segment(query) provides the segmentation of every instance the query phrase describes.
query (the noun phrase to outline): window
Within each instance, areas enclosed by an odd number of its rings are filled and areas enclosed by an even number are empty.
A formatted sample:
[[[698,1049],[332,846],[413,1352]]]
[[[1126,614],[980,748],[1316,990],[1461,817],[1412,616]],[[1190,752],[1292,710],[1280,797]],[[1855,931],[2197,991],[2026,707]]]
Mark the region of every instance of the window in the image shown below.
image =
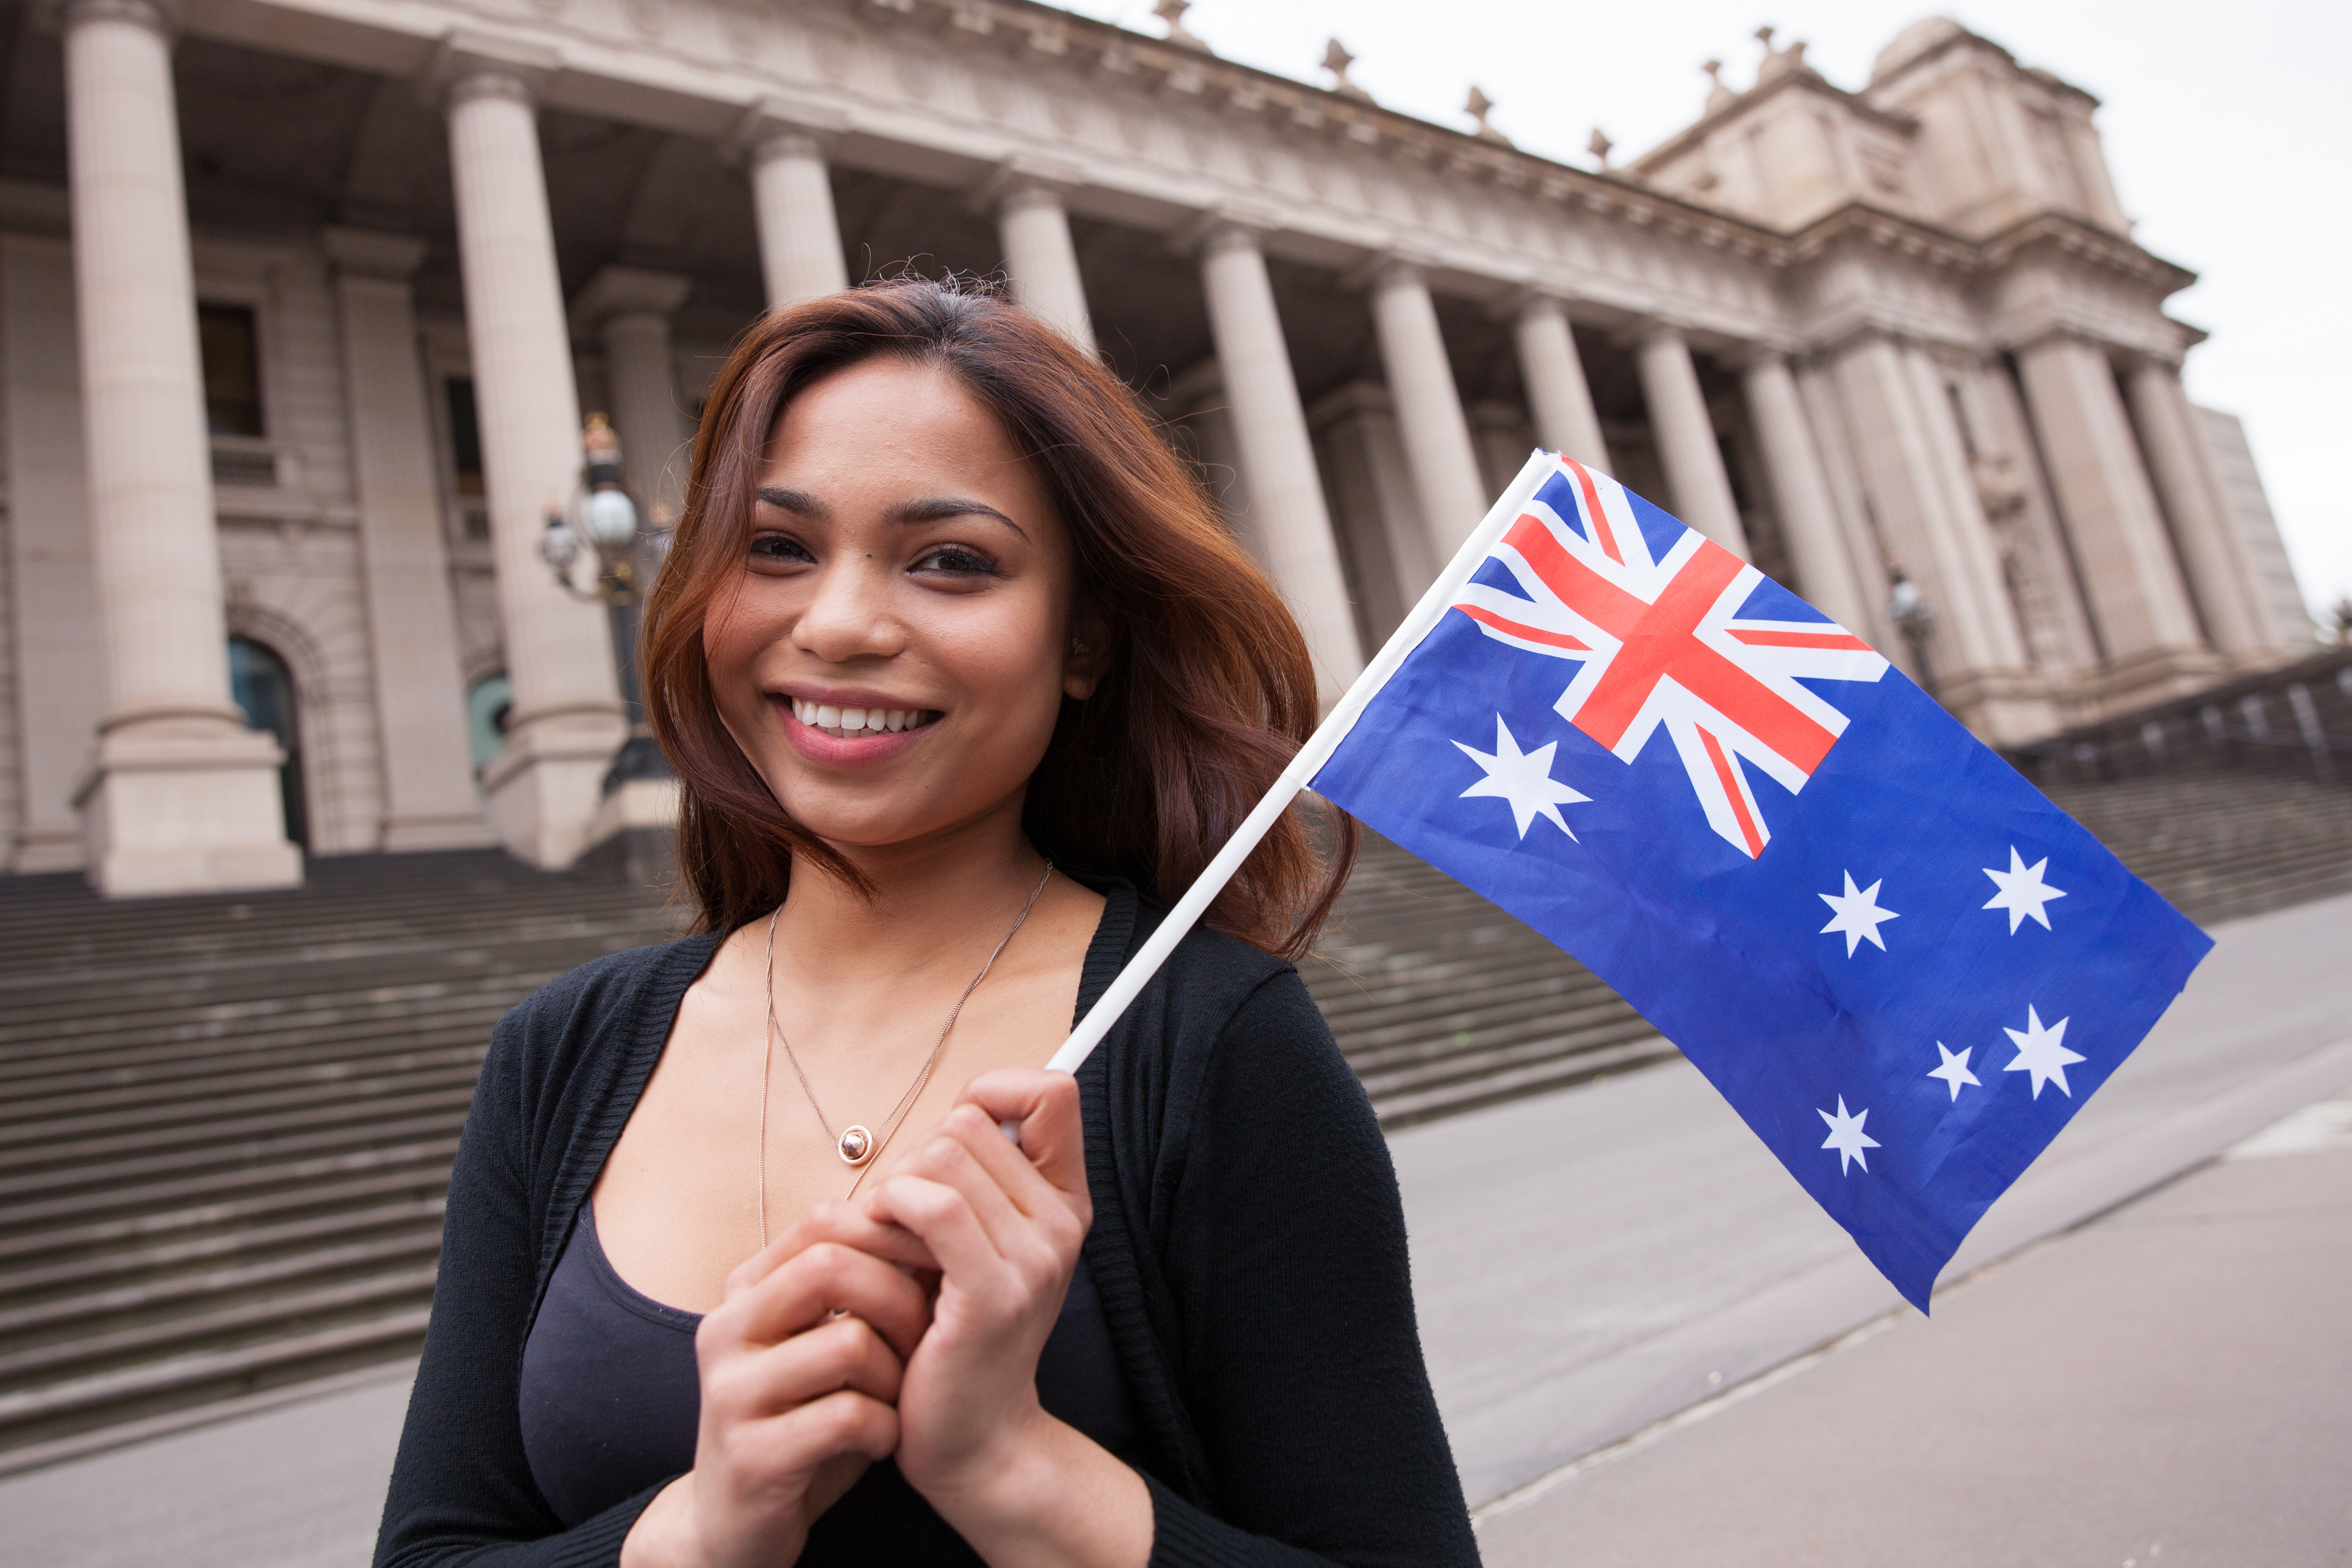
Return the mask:
[[[271,733],[285,754],[280,766],[280,791],[285,829],[291,842],[309,847],[306,802],[293,678],[284,658],[264,644],[243,637],[231,637],[228,645],[232,695],[251,728]]]
[[[512,700],[510,681],[502,671],[484,677],[473,684],[466,696],[472,761],[478,773],[494,758],[505,743]]]
[[[261,394],[256,313],[250,307],[201,304],[198,310],[199,344],[209,433],[215,436],[258,437],[265,434]]]
[[[445,384],[454,466],[459,495],[477,498],[484,494],[481,446],[474,383],[470,377],[448,377]]]

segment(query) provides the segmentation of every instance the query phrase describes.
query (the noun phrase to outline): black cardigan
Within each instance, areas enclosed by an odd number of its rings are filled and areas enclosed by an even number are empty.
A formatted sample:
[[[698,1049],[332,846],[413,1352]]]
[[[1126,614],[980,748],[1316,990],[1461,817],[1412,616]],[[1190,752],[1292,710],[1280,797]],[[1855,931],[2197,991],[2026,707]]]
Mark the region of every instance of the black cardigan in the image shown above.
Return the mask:
[[[1470,1564],[1477,1552],[1417,1341],[1401,1202],[1384,1141],[1366,1100],[1293,967],[1236,940],[1192,931],[1078,1074],[1094,1222],[1084,1248],[1150,1453],[1143,1471],[1156,1511],[1152,1563]],[[378,1568],[448,1564],[611,1564],[652,1490],[563,1531],[533,1484],[520,1439],[518,1391],[525,1336],[572,1223],[662,1051],[681,998],[718,946],[707,936],[611,955],[557,979],[505,1016],[496,1029],[456,1159],[432,1316],[391,1483],[375,1559]],[[1078,1012],[1097,998],[1160,916],[1117,883],[1084,963]]]

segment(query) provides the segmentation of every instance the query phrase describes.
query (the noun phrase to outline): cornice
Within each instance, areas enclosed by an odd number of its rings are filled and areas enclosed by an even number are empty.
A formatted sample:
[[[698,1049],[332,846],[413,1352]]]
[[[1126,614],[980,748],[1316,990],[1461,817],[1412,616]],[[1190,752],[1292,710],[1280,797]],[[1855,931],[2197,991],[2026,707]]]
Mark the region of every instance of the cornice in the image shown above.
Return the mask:
[[[1033,56],[1092,77],[1119,80],[1158,104],[1199,106],[1227,124],[1278,130],[1287,141],[1305,132],[1315,142],[1372,155],[1399,167],[1429,170],[1599,216],[1617,216],[1752,259],[1762,258],[1775,237],[1769,229],[1677,195],[1658,192],[1617,174],[1591,172],[1381,106],[1368,99],[1324,89],[1026,0],[857,0],[852,8],[860,18],[935,40],[946,47]],[[1856,103],[1871,118],[1908,124],[1906,118]]]
[[[1860,118],[1903,135],[1915,133],[1919,124],[1915,115],[1876,105],[1859,95],[1836,87],[1810,67],[1800,67],[1733,95],[1730,100],[1630,162],[1626,166],[1638,173],[1654,168],[1704,142],[1708,137],[1788,91],[1805,90],[1830,99]]]
[[[2028,218],[1980,243],[1984,268],[1994,271],[2024,260],[2053,258],[2121,277],[2168,294],[2194,284],[2197,274],[2156,256],[2127,239],[2064,214],[2045,213]]]

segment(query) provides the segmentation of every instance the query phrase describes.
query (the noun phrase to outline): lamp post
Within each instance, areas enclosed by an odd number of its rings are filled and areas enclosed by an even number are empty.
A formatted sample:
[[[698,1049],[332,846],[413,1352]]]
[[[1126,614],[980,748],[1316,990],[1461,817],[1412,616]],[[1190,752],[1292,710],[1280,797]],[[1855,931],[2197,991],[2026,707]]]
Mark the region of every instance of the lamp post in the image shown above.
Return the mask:
[[[645,721],[635,646],[641,600],[641,554],[652,553],[656,570],[668,542],[668,532],[658,529],[640,545],[639,516],[623,475],[621,444],[606,416],[591,414],[582,431],[583,464],[579,484],[568,499],[550,504],[538,552],[560,586],[572,597],[607,606],[621,690],[628,713],[631,731],[602,784],[608,796],[630,780],[668,778],[672,773]],[[583,589],[573,581],[572,571],[583,552],[583,542],[594,552],[598,570],[592,588]]]
[[[1936,618],[1935,608],[1902,565],[1890,567],[1891,590],[1888,609],[1891,618],[1908,644],[1919,673],[1920,684],[1931,698],[1937,697],[1936,683],[1928,649],[1928,637]]]

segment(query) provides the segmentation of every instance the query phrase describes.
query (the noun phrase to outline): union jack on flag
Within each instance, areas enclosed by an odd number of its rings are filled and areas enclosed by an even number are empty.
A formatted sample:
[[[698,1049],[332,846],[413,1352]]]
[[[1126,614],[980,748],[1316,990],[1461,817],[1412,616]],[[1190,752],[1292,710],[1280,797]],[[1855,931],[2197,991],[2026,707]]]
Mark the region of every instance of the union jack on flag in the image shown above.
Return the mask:
[[[1675,1042],[1906,1298],[1925,1310],[1937,1276],[1977,1220],[2147,1035],[2211,942],[1867,644],[1718,544],[1581,465],[1540,454],[1471,539],[1367,679],[1377,683],[1310,787],[1507,910],[1581,960]]]
[[[1511,575],[1517,595],[1473,581],[1454,604],[1487,635],[1506,645],[1580,666],[1555,706],[1561,718],[1629,764],[1664,726],[1714,831],[1752,858],[1760,856],[1771,834],[1738,759],[1744,758],[1793,795],[1800,791],[1847,726],[1846,716],[1799,680],[1877,682],[1890,666],[1864,641],[1834,624],[1742,614],[1765,579],[1719,543],[1686,528],[1658,555],[1636,521],[1626,491],[1565,458],[1559,464],[1575,484],[1548,491],[1574,504],[1563,514],[1539,493],[1504,534],[1494,558]]]

